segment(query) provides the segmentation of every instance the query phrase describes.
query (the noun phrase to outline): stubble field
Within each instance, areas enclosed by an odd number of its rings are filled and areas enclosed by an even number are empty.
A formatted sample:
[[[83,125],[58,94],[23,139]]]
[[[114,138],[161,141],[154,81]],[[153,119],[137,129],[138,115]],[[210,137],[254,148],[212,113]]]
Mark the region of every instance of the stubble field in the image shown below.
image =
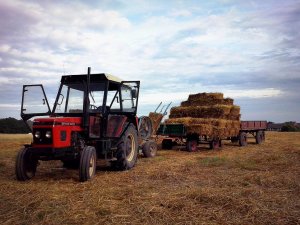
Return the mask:
[[[197,152],[191,153],[179,150],[165,151],[159,151],[157,157],[151,159],[139,158],[136,167],[129,171],[121,172],[110,171],[106,169],[99,169],[94,179],[89,182],[83,183],[78,182],[78,172],[74,170],[63,170],[61,162],[41,162],[35,178],[28,182],[17,182],[14,173],[14,163],[17,152],[22,145],[30,142],[31,137],[27,135],[0,135],[0,224],[133,224],[281,224],[300,224],[300,133],[287,133],[267,132],[266,142],[261,145],[255,145],[254,140],[246,146],[242,148],[226,142],[221,151],[210,151],[204,147]]]

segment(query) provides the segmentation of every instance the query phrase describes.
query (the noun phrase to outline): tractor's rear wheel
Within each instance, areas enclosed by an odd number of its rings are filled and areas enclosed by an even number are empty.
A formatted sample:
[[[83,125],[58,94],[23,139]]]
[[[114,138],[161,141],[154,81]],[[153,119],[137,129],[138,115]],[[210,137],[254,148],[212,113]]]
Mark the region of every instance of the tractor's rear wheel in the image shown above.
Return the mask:
[[[90,146],[86,146],[82,151],[81,153],[79,169],[79,180],[82,182],[89,180],[95,175],[96,169],[96,159],[97,159],[96,155],[96,151],[94,147]]]
[[[21,181],[25,181],[30,179],[34,177],[35,175],[38,162],[38,160],[34,158],[30,152],[29,153],[28,148],[24,147],[26,148],[22,148],[17,155],[15,169],[16,176],[17,180]]]
[[[157,143],[155,141],[151,140],[149,141],[147,141],[143,146],[142,151],[144,155],[146,158],[155,157],[157,152]]]
[[[131,124],[127,129],[123,136],[121,138],[118,144],[116,156],[117,160],[112,162],[112,165],[115,169],[120,170],[126,170],[130,169],[135,166],[137,160],[138,150],[138,142],[137,131],[135,126]]]

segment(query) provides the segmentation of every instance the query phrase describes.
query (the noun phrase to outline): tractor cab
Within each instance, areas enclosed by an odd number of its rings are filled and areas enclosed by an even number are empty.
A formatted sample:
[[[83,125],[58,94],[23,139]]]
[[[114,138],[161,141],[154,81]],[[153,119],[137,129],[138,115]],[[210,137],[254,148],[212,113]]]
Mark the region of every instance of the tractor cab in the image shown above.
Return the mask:
[[[53,109],[51,111],[42,85],[24,85],[23,90],[21,116],[25,121],[33,117],[40,116],[44,118],[38,118],[34,120],[34,125],[38,125],[57,120],[66,125],[78,125],[88,138],[113,137],[118,137],[120,133],[119,125],[126,122],[129,118],[136,126],[136,115],[138,102],[139,88],[139,81],[122,81],[117,77],[107,74],[103,74],[74,75],[62,76],[60,85]],[[77,121],[73,123],[69,121]],[[47,118],[44,116],[50,116]]]

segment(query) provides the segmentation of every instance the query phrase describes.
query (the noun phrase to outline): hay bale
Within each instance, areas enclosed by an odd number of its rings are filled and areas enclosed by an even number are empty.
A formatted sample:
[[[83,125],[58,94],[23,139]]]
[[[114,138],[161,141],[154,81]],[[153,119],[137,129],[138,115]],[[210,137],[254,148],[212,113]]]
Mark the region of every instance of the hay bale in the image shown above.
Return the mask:
[[[219,119],[207,118],[209,119],[201,118],[183,117],[185,118],[172,118],[165,121],[166,124],[184,124],[187,129],[188,134],[189,133],[196,133],[200,135],[215,136],[224,137],[233,136],[237,136],[239,132],[240,125],[240,121],[231,120]]]
[[[220,118],[227,119],[229,115],[235,116],[236,119],[239,114],[239,107],[234,106],[222,105],[216,105],[214,106],[201,106],[179,107],[175,107],[171,108],[170,114],[170,118],[193,117],[196,118]]]
[[[223,99],[223,93],[200,93],[196,94],[190,94],[188,98],[188,101],[196,101],[200,99]]]
[[[188,126],[196,124],[208,124],[214,126],[222,127],[227,128],[239,128],[240,126],[240,121],[232,120],[219,119],[209,118],[197,118],[187,117],[184,117],[180,118],[172,118],[165,121],[166,124],[183,124],[186,126]]]
[[[229,98],[222,99],[206,98],[202,98],[204,99],[190,100],[181,102],[181,106],[185,107],[194,106],[206,106],[223,105],[233,105],[233,99]]]
[[[200,135],[204,135],[212,137],[216,136],[221,137],[237,136],[239,132],[240,126],[240,107],[233,104],[233,99],[229,98],[224,99],[222,93],[199,93],[197,94],[189,95],[188,100],[181,103],[181,106],[177,107],[173,107],[170,111],[170,115],[168,120],[166,120],[166,124],[184,124],[186,128],[188,133],[196,133]]]

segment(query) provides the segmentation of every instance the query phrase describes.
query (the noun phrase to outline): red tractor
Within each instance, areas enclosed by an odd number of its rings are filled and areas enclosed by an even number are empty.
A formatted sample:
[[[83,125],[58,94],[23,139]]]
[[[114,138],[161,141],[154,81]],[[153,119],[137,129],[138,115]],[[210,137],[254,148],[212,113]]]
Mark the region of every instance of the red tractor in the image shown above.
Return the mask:
[[[31,118],[36,116],[40,117],[33,120],[32,130],[33,140],[30,145],[26,145],[20,151],[17,156],[16,163],[16,176],[18,180],[23,181],[31,179],[35,174],[39,160],[61,160],[65,168],[79,168],[79,180],[83,182],[89,180],[95,175],[96,169],[96,163],[98,159],[103,159],[109,162],[114,169],[121,170],[127,170],[132,168],[136,163],[140,147],[146,157],[151,157],[155,156],[157,148],[156,144],[151,138],[152,127],[148,117],[144,117],[140,122],[136,115],[137,111],[140,81],[123,81],[111,75],[105,74],[90,74],[90,68],[88,68],[88,74],[78,75],[70,75],[62,76],[59,89],[52,112],[51,110],[42,85],[24,85],[22,97],[21,116],[25,122]]]

